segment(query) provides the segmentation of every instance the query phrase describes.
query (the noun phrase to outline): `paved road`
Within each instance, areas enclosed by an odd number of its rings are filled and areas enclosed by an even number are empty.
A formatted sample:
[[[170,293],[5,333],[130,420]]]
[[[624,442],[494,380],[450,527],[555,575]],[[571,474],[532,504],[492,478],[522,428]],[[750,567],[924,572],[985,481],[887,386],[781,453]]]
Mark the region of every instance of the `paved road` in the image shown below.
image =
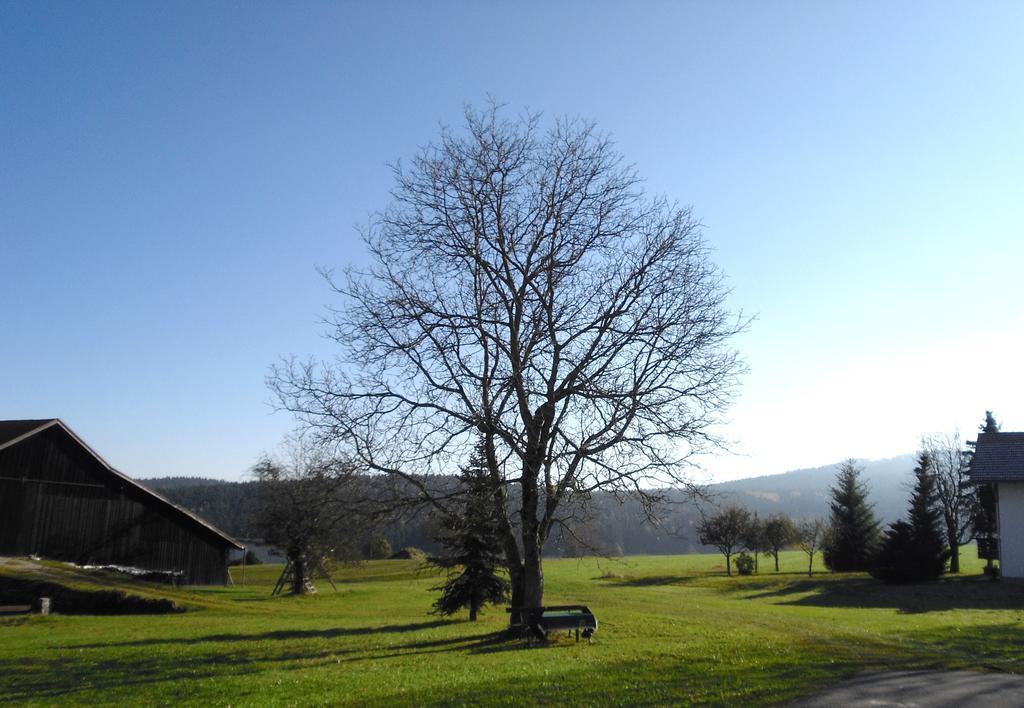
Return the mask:
[[[840,683],[826,691],[791,704],[793,708],[820,708],[838,706],[859,708],[864,707],[890,706],[940,708],[966,706],[983,706],[987,708],[1017,708],[1024,705],[1024,675],[1016,674],[961,671],[921,671],[917,672],[891,672],[866,675]]]

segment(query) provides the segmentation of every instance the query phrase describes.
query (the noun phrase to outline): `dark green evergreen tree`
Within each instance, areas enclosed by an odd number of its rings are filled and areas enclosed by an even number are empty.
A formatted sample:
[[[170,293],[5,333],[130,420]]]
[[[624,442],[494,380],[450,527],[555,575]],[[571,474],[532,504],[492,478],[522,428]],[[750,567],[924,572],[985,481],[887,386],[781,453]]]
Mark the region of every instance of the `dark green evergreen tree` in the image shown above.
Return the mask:
[[[985,573],[995,578],[995,569],[993,563],[995,554],[994,549],[998,533],[997,518],[997,500],[996,485],[989,483],[977,484],[977,491],[971,513],[971,526],[979,547],[979,556],[984,555],[986,559]],[[986,411],[985,420],[979,427],[979,433],[999,433],[1001,428],[992,411]],[[976,443],[972,441],[966,444],[972,448],[969,454],[973,458],[973,449]]]
[[[835,486],[831,489],[830,518],[828,541],[823,549],[824,562],[830,570],[838,572],[865,571],[871,567],[879,539],[879,527],[871,506],[867,501],[866,487],[860,479],[861,469],[851,458],[840,465]]]
[[[460,477],[464,496],[458,513],[449,515],[442,522],[442,534],[437,540],[443,548],[442,554],[428,558],[429,563],[448,571],[444,584],[431,589],[441,591],[441,595],[434,604],[437,614],[452,615],[467,607],[472,621],[476,621],[480,609],[487,603],[502,603],[508,598],[510,583],[500,574],[499,569],[504,559],[500,534],[497,525],[493,499],[493,488],[481,443],[474,452],[468,464],[461,470]]]
[[[918,455],[918,463],[914,470],[915,484],[910,502],[909,522],[899,521],[891,525],[879,550],[872,574],[890,582],[919,582],[937,577],[944,572],[950,552],[945,542],[942,512],[937,496],[931,456],[926,450]]]
[[[985,421],[979,428],[980,432],[990,433],[993,432],[1000,432],[1001,427],[995,418],[992,411],[986,411],[985,417]]]

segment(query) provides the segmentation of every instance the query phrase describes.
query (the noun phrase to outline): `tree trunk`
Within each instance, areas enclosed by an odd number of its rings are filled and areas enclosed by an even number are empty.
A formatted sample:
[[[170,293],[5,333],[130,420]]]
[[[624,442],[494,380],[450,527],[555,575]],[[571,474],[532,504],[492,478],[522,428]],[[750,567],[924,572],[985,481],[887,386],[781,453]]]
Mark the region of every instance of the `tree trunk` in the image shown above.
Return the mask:
[[[512,610],[509,617],[510,627],[521,624],[518,608],[524,607],[524,566],[514,528],[508,514],[504,489],[500,484],[501,477],[492,438],[488,437],[485,440],[485,455],[492,478],[497,483],[492,499],[504,548],[506,561],[505,566],[509,575],[511,590],[511,598],[510,602]]]
[[[731,576],[731,554],[727,553],[725,555],[726,562],[727,576]]]
[[[524,465],[521,485],[522,499],[520,518],[523,548],[522,607],[542,607],[544,583],[541,552],[540,525],[538,517],[538,509],[539,497],[537,485],[543,461],[543,448],[535,443],[538,450]]]
[[[950,552],[949,571],[952,575],[960,572],[958,535],[959,537],[959,530],[952,519],[948,515],[946,519],[947,542]]]
[[[511,590],[511,598],[510,603],[512,610],[509,617],[510,626],[514,626],[522,623],[517,609],[523,606],[524,588],[523,584],[524,570],[517,542],[511,526],[505,517],[501,517],[507,522],[502,525],[503,541],[505,547],[506,567],[509,575]]]
[[[292,588],[292,594],[299,595],[305,594],[306,590],[305,582],[307,570],[304,558],[300,555],[292,560],[293,579]]]
[[[518,609],[523,606],[522,600],[523,596],[523,572],[521,563],[516,565],[509,564],[507,567],[510,577],[511,593],[511,605],[512,611],[510,614],[509,621],[511,626],[520,625],[521,621],[520,615]]]
[[[813,574],[813,555],[812,553],[807,555],[809,555],[809,563],[808,574],[810,578]]]
[[[529,607],[541,607],[543,603],[544,580],[541,554],[533,549],[526,548],[523,577],[523,589],[522,606]]]
[[[778,552],[777,552],[775,553],[774,554],[774,558],[775,572],[778,573],[780,568],[779,567],[779,559]]]

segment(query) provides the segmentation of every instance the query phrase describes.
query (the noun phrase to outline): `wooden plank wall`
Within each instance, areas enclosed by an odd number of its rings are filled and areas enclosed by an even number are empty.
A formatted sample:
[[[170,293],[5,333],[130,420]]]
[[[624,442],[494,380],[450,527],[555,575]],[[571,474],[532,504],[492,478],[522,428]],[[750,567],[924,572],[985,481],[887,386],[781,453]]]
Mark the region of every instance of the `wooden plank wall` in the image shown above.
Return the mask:
[[[116,564],[158,570],[182,571],[187,584],[222,584],[227,582],[227,547],[217,542],[213,534],[187,522],[182,516],[117,478],[59,429],[51,428],[0,452],[0,555],[35,555],[83,564]]]

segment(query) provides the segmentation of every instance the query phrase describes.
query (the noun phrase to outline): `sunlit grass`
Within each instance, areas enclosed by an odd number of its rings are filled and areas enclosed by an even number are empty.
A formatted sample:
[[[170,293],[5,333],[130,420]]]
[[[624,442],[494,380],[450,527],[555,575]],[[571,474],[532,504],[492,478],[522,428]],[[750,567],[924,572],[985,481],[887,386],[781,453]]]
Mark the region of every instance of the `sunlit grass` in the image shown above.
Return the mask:
[[[379,704],[578,703],[592,704],[779,703],[860,671],[881,669],[937,667],[1024,670],[1024,589],[1011,583],[992,583],[982,579],[971,549],[965,549],[965,576],[919,586],[886,586],[861,575],[806,574],[806,557],[798,552],[785,553],[780,574],[762,557],[760,576],[725,578],[720,556],[635,557],[620,559],[549,560],[545,564],[549,603],[584,603],[594,610],[601,623],[593,645],[561,638],[546,647],[505,640],[499,635],[508,620],[503,608],[490,608],[476,624],[429,614],[436,577],[413,561],[379,561],[338,569],[336,593],[323,581],[318,596],[297,598],[269,596],[281,566],[248,567],[244,585],[173,592],[191,611],[160,616],[50,616],[0,620],[0,694],[7,700],[38,703]]]

